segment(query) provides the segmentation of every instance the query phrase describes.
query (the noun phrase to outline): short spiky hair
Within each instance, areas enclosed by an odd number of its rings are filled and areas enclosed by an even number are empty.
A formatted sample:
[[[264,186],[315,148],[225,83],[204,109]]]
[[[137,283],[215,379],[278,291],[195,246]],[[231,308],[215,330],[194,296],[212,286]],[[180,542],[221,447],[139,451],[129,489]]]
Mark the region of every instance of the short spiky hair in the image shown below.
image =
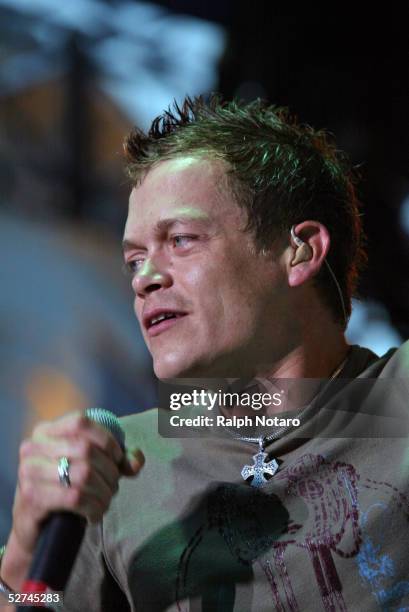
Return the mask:
[[[147,136],[136,127],[130,134],[124,144],[127,162],[126,171],[133,184],[137,184],[151,167],[159,161],[189,155],[222,160],[226,163],[230,188],[239,205],[246,209],[248,217],[248,230],[254,232],[256,246],[260,249],[269,249],[275,239],[288,234],[290,227],[308,219],[319,221],[327,227],[331,237],[331,247],[328,260],[338,280],[343,295],[348,317],[351,311],[351,298],[355,290],[359,273],[366,261],[363,233],[355,187],[355,178],[345,155],[338,151],[328,134],[297,122],[286,109],[268,105],[260,99],[250,103],[223,102],[219,95],[214,95],[206,102],[201,96],[193,99],[187,97],[181,106],[176,104],[154,120]],[[345,323],[342,306],[336,287],[324,265],[316,279],[316,286],[338,322]]]

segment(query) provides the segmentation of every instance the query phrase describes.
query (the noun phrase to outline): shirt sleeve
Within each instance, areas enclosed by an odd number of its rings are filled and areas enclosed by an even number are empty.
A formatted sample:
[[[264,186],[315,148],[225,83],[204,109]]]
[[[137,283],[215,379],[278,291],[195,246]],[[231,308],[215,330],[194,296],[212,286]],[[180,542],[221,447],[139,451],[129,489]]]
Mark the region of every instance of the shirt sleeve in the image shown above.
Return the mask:
[[[124,592],[115,578],[110,571],[104,554],[102,532],[102,523],[95,525],[88,525],[81,547],[64,594],[64,602],[61,611],[66,612],[76,612],[84,610],[95,612],[130,612],[131,608]]]

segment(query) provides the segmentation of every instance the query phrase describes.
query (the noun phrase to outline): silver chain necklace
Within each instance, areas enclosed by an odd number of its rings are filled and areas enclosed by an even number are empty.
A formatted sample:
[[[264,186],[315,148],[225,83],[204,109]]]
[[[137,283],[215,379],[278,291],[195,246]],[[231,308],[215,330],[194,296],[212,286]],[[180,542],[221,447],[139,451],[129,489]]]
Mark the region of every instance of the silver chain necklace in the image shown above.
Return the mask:
[[[242,478],[252,486],[258,488],[263,487],[269,480],[266,475],[273,477],[280,467],[277,461],[274,457],[270,461],[266,461],[268,454],[264,450],[268,443],[279,438],[285,433],[294,427],[294,425],[288,425],[280,428],[276,431],[266,436],[261,435],[256,437],[240,435],[225,426],[223,428],[236,439],[246,442],[259,444],[259,450],[253,457],[253,465],[244,465],[241,471]],[[329,385],[339,374],[344,367],[349,357],[349,351],[347,356],[335,370],[330,377],[323,389],[319,390],[310,403],[302,408],[293,418],[301,421],[304,414],[318,398]]]

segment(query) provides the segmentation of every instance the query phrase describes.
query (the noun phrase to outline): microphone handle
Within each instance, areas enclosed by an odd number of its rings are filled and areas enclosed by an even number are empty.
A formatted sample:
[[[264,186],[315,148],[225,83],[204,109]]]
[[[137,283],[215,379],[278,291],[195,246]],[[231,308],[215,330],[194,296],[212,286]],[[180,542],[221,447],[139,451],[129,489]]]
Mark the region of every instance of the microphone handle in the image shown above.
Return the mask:
[[[57,591],[63,591],[67,583],[85,532],[86,524],[86,518],[70,512],[58,512],[53,514],[45,521],[34,556],[28,578],[23,586],[23,593],[45,593],[50,590]],[[38,605],[19,607],[17,612],[37,612],[42,609],[46,611],[49,607]]]

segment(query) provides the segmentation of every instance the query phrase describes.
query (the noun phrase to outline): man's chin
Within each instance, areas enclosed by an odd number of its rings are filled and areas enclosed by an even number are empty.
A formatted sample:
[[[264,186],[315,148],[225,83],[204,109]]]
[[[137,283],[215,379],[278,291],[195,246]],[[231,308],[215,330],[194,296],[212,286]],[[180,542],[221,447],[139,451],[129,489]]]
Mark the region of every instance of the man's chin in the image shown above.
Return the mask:
[[[160,381],[164,381],[172,379],[191,378],[195,378],[202,376],[195,371],[188,368],[164,368],[160,367],[158,368],[154,367],[154,371],[155,375]]]
[[[161,359],[154,359],[153,364],[156,377],[160,380],[166,380],[180,378],[197,378],[206,377],[208,369],[205,365],[196,361]]]
[[[240,377],[241,373],[237,371],[238,367],[228,367],[226,363],[213,362],[208,362],[204,360],[193,360],[189,362],[185,360],[181,361],[154,360],[154,370],[156,377],[160,380],[195,378],[196,379],[224,379],[229,377],[234,378]]]
[[[159,380],[164,380],[169,379],[178,378],[183,375],[184,369],[174,363],[169,363],[154,359],[153,366],[154,372],[156,376]]]

